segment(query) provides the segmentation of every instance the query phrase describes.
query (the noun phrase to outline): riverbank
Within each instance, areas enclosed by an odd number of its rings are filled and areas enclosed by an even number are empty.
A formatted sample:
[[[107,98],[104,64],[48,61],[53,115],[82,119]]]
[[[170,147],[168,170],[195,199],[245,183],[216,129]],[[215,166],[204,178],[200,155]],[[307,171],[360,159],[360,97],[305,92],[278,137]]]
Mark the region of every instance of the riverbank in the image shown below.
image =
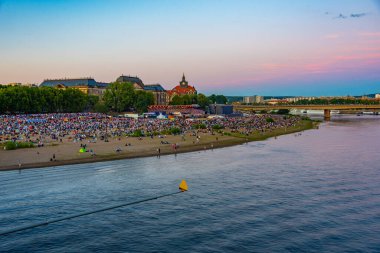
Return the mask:
[[[237,145],[250,141],[259,141],[278,136],[307,130],[317,126],[317,122],[308,120],[304,120],[295,126],[286,128],[279,128],[272,131],[263,132],[255,132],[248,136],[226,131],[224,134],[220,133],[211,134],[206,132],[199,132],[199,138],[188,134],[184,136],[173,136],[169,135],[163,138],[155,137],[146,137],[140,138],[132,137],[110,138],[108,142],[99,141],[95,143],[86,141],[80,143],[76,143],[65,141],[62,143],[54,143],[48,146],[37,148],[10,150],[0,150],[0,170],[13,170],[57,166],[72,164],[100,162],[104,161],[145,157],[171,155],[180,153],[214,149]],[[80,153],[81,144],[86,144],[86,150],[94,152],[86,152]],[[176,148],[173,147],[176,143]]]

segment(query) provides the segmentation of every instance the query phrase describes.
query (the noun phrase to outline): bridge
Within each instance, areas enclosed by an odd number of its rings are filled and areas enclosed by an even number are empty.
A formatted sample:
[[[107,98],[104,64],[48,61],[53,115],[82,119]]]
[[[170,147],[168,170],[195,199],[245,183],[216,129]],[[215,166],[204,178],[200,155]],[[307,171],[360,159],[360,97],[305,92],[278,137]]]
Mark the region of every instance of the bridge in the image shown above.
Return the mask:
[[[363,104],[358,104],[352,105],[350,104],[344,105],[301,105],[283,104],[279,104],[275,105],[233,105],[235,111],[259,111],[264,110],[268,111],[273,110],[287,109],[310,110],[324,110],[324,118],[327,120],[331,118],[331,110],[380,110],[380,104],[367,105]]]

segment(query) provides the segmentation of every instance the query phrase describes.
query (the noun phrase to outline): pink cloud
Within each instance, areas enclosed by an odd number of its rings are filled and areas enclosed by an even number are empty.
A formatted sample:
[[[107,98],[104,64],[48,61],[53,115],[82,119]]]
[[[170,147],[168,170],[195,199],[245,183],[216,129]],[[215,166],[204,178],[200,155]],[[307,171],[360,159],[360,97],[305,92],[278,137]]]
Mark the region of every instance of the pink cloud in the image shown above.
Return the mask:
[[[368,37],[380,37],[380,32],[361,32],[360,31],[359,36]]]
[[[342,35],[337,33],[335,34],[328,34],[323,37],[326,39],[331,39],[331,40],[340,38],[341,36]]]
[[[380,59],[380,53],[374,53],[372,54],[365,54],[347,55],[341,55],[335,56],[335,59],[338,60],[356,60],[373,59]]]
[[[341,50],[341,51],[348,52],[380,52],[380,47],[379,47],[373,46],[375,47],[349,47]]]

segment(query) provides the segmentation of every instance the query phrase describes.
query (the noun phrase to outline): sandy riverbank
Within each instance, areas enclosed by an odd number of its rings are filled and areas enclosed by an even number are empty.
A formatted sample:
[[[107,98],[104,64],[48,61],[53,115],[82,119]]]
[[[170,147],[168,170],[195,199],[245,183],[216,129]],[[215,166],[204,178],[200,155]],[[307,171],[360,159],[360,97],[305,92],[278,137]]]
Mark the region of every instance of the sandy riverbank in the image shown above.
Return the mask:
[[[312,128],[315,123],[308,121],[302,121],[299,125],[286,129],[277,129],[273,131],[264,133],[255,133],[249,136],[244,136],[237,134],[226,135],[218,134],[212,135],[208,133],[199,133],[200,138],[198,143],[195,136],[187,134],[183,140],[183,136],[167,136],[163,138],[154,137],[153,139],[149,137],[145,137],[141,139],[133,137],[110,138],[109,142],[99,141],[92,143],[86,140],[79,143],[73,143],[72,141],[64,139],[62,143],[52,143],[46,147],[11,150],[0,150],[0,170],[9,170],[56,166],[70,164],[87,163],[120,159],[154,156],[158,155],[157,149],[160,148],[160,155],[165,155],[218,148],[236,145],[251,141],[263,140],[275,136],[297,132]],[[96,155],[92,156],[90,152],[79,153],[80,144],[86,144],[88,151],[93,150]],[[172,147],[175,142],[179,146],[176,150]],[[168,144],[161,144],[161,140],[170,143]],[[55,160],[51,161],[55,154]],[[118,147],[122,150],[117,152]]]

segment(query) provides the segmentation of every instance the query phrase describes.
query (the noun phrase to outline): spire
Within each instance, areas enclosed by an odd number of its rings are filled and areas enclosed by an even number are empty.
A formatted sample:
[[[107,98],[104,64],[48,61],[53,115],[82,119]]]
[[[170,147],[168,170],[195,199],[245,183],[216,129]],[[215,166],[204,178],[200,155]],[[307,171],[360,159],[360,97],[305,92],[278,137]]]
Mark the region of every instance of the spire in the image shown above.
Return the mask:
[[[182,81],[180,82],[180,86],[184,88],[187,88],[188,86],[188,82],[186,81],[184,73],[183,74]]]

